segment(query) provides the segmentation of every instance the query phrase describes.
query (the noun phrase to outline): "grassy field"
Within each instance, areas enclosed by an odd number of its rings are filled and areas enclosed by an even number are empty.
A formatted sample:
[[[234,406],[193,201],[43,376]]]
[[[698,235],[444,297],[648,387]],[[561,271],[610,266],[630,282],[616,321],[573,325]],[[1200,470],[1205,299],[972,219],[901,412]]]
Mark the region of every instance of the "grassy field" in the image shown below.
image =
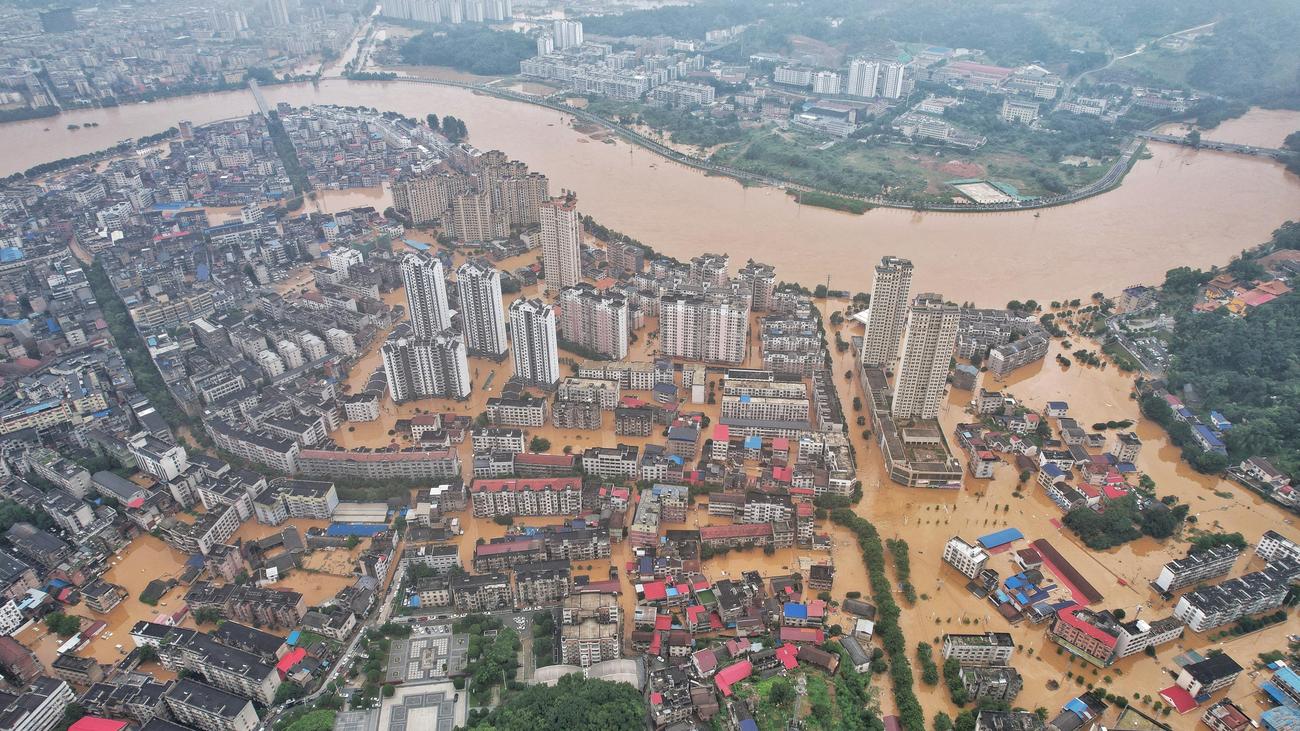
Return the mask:
[[[778,177],[819,188],[869,196],[884,194],[894,198],[947,199],[958,195],[945,181],[962,178],[984,178],[1012,184],[1024,195],[1041,196],[1060,190],[1078,188],[1099,178],[1112,160],[1083,168],[1060,164],[1050,158],[1051,139],[1045,135],[1037,142],[1022,141],[998,147],[989,145],[977,150],[958,150],[871,141],[845,140],[821,150],[825,140],[802,134],[764,132],[746,141],[725,147],[713,156],[716,160],[749,171]]]

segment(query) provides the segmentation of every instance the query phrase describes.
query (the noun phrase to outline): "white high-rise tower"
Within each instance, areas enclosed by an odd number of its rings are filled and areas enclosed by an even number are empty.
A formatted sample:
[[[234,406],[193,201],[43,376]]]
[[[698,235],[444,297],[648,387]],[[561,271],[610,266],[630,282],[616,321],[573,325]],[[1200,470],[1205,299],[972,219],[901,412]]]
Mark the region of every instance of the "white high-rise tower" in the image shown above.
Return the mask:
[[[505,315],[502,306],[501,273],[493,267],[473,261],[468,261],[459,267],[457,281],[458,294],[466,345],[473,354],[499,358],[507,352]]]
[[[937,417],[942,400],[956,340],[956,333],[960,318],[960,308],[955,304],[945,302],[940,294],[924,293],[917,296],[910,309],[906,331],[902,346],[902,357],[895,379],[891,413],[895,419],[933,419]]]
[[[907,315],[907,304],[910,290],[913,267],[911,261],[887,255],[875,269],[868,319],[863,344],[861,363],[866,367],[891,368],[896,360]]]
[[[557,384],[560,377],[556,325],[556,318],[552,307],[537,299],[518,298],[510,306],[510,327],[515,375],[523,381],[549,388]]]
[[[563,197],[550,199],[542,203],[540,209],[540,231],[546,291],[553,293],[581,282],[581,239],[582,227],[576,206],[577,196],[570,194]]]
[[[451,323],[443,265],[438,258],[424,254],[409,253],[402,259],[401,272],[406,292],[410,320],[415,336],[429,337],[447,330]]]

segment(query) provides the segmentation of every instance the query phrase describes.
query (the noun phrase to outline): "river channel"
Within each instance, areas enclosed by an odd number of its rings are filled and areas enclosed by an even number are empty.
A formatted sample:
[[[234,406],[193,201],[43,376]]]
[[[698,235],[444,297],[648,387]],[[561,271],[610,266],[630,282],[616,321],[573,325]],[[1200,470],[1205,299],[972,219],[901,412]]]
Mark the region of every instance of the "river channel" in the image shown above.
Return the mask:
[[[910,257],[916,264],[915,289],[939,291],[952,300],[997,306],[1011,299],[1051,300],[1116,290],[1132,283],[1159,281],[1166,270],[1176,265],[1210,266],[1267,239],[1271,230],[1300,212],[1300,179],[1268,160],[1152,144],[1150,158],[1138,162],[1118,189],[1075,204],[1038,211],[962,214],[879,209],[861,216],[797,205],[778,189],[744,187],[733,180],[705,175],[623,142],[600,142],[572,128],[566,115],[543,108],[477,94],[463,89],[409,83],[331,81],[264,88],[269,103],[364,105],[414,116],[454,114],[468,122],[471,143],[482,149],[499,148],[551,177],[552,191],[577,190],[581,211],[668,254],[687,258],[704,251],[727,252],[740,261],[750,257],[776,265],[779,277],[812,285],[829,281],[832,288],[868,290],[871,266],[885,253]],[[157,132],[183,119],[201,123],[252,112],[256,106],[248,91],[177,98],[156,103],[77,112],[0,127],[2,175],[45,161],[101,149],[122,139]],[[1234,134],[1276,142],[1300,127],[1300,113],[1256,111],[1227,125]],[[88,122],[100,125],[70,132],[65,126]],[[384,201],[376,190],[367,198]]]

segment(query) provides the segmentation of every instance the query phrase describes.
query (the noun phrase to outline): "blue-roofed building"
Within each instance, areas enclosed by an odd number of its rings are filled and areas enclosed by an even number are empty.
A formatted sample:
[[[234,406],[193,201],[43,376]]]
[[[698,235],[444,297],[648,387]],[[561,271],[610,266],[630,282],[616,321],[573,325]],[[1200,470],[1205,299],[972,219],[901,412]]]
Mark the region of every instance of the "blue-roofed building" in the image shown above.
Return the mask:
[[[1216,411],[1210,411],[1210,419],[1212,424],[1215,429],[1221,432],[1231,429],[1233,425],[1229,420],[1220,413]]]
[[[752,435],[745,438],[744,446],[746,449],[755,450],[761,449],[762,439],[759,435]]]
[[[799,603],[787,603],[783,605],[783,617],[789,619],[802,620],[806,620],[808,616],[808,609],[807,605]]]
[[[1278,703],[1300,707],[1300,675],[1294,669],[1284,665],[1275,672],[1271,682],[1280,692],[1286,696],[1286,700],[1279,700]]]
[[[1179,406],[1174,411],[1175,416],[1178,420],[1190,423],[1195,420],[1195,416],[1189,409],[1184,406]]]
[[[1024,538],[1023,533],[1019,529],[1013,528],[1009,528],[988,534],[979,538],[978,543],[986,549],[996,548]]]
[[[1046,462],[1040,469],[1037,481],[1040,486],[1045,488],[1055,483],[1068,479],[1067,473],[1057,465],[1051,462]]]
[[[1226,446],[1215,432],[1207,426],[1203,424],[1193,424],[1193,436],[1204,451],[1210,452],[1214,452],[1225,455],[1227,454]]]
[[[1260,717],[1260,725],[1267,731],[1300,731],[1300,710],[1287,706],[1280,706],[1264,712]]]
[[[1060,401],[1048,401],[1046,408],[1046,414],[1051,417],[1064,417],[1068,413],[1069,407],[1068,402]]]
[[[293,646],[297,645],[300,638],[300,630],[295,630],[289,634],[286,639],[286,644]]]

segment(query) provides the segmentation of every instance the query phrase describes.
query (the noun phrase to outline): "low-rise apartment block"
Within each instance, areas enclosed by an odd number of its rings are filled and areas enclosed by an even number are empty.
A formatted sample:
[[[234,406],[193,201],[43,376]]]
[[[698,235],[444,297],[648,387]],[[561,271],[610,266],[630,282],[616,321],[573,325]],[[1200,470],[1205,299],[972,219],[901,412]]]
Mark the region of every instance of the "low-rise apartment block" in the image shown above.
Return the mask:
[[[963,665],[1007,665],[1017,648],[1010,633],[988,632],[983,634],[944,634],[942,652],[944,659],[956,659]]]

